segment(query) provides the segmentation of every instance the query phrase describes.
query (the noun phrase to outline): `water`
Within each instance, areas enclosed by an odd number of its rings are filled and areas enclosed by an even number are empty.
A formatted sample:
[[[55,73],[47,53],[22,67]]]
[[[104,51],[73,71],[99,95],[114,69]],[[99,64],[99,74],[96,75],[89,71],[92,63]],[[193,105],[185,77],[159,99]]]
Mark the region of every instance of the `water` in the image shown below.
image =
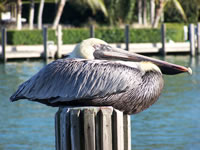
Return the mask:
[[[198,58],[192,59],[188,56],[167,56],[165,60],[186,66],[191,66],[194,75],[190,76],[187,74],[182,74],[175,76],[165,76],[165,87],[159,101],[147,110],[132,116],[132,149],[139,150],[155,150],[159,149],[166,150],[200,150],[200,121],[199,117],[200,111],[200,63]],[[41,104],[27,101],[20,101],[12,103],[8,100],[11,94],[17,89],[18,85],[29,78],[45,65],[42,61],[24,61],[20,62],[8,62],[6,65],[0,64],[0,150],[32,150],[30,149],[39,150],[55,150],[54,115],[57,110],[56,108],[52,108]]]

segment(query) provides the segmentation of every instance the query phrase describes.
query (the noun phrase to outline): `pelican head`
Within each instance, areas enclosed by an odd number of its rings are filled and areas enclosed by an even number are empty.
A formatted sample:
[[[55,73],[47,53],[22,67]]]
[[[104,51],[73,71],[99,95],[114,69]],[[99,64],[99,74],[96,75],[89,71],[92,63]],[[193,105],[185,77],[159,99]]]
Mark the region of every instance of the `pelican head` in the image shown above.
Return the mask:
[[[189,68],[182,66],[174,64],[164,61],[152,58],[134,53],[129,52],[119,48],[115,48],[110,46],[109,44],[102,40],[95,38],[90,38],[83,41],[79,44],[77,44],[75,48],[69,57],[71,58],[75,58],[94,59],[98,59],[115,60],[119,60],[135,62],[143,62],[138,64],[140,64],[141,71],[142,70],[155,70],[164,74],[166,74],[171,75],[180,73],[187,72],[192,75],[192,70]]]
[[[93,54],[95,50],[95,49],[94,45],[99,44],[108,45],[105,41],[95,38],[91,38],[84,40],[80,43],[75,46],[74,50],[70,53],[68,58],[78,58],[91,59],[95,59]]]

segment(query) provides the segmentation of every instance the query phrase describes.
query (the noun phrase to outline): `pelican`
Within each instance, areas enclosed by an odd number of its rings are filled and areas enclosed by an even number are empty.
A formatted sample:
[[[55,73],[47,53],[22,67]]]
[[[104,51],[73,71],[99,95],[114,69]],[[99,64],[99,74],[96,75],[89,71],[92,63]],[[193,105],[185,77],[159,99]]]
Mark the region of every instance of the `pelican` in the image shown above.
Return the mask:
[[[47,105],[56,107],[65,106],[111,106],[127,114],[136,114],[146,109],[156,102],[160,95],[164,85],[163,76],[162,74],[173,75],[185,72],[192,73],[191,69],[186,67],[174,64],[133,53],[117,48],[112,47],[105,42],[99,39],[92,38],[83,41],[82,43],[78,44],[67,59],[58,59],[47,65],[36,74],[28,80],[20,85],[18,89],[10,98],[12,102],[21,99],[26,99],[42,103]]]

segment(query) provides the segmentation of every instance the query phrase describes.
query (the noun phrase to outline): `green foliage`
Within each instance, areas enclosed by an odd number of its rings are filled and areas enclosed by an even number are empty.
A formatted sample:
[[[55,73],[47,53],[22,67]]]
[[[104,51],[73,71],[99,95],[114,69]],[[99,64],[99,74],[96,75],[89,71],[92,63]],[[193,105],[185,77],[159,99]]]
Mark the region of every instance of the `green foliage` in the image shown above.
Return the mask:
[[[42,31],[40,30],[27,30],[17,31],[11,30],[7,32],[8,38],[8,44],[15,45],[33,45],[42,44],[43,40],[42,39]],[[161,36],[160,29],[130,29],[130,42],[133,43],[153,43],[160,42],[161,40]],[[125,39],[124,29],[120,28],[97,28],[95,31],[95,37],[104,40],[109,43],[122,43],[126,40]],[[85,28],[71,28],[69,29],[63,29],[63,44],[73,44],[78,43],[87,38],[89,38],[89,29]],[[179,25],[167,24],[167,37],[168,41],[170,39],[176,42],[180,42],[183,41],[183,25]],[[56,35],[54,30],[48,30],[48,40],[51,41],[57,42]]]
[[[69,44],[78,43],[82,41],[84,39],[89,38],[89,30],[86,28],[73,28],[71,29],[64,29],[63,32],[63,44]]]
[[[184,24],[171,23],[167,23],[169,24],[166,24],[167,32],[166,31],[166,36],[167,40],[172,40],[176,42],[183,42],[184,40],[184,28],[183,30]]]
[[[190,23],[194,22],[198,22],[199,13],[199,9],[200,1],[198,0],[179,0],[180,3],[183,8],[184,11],[187,17],[187,22]],[[165,9],[165,15],[164,19],[165,17],[165,22],[184,22],[184,21],[181,16],[178,12],[174,5],[167,5]]]
[[[115,25],[121,23],[121,24],[124,23],[132,23],[133,18],[134,14],[135,2],[135,0],[107,0],[109,1],[105,1],[105,3],[107,7],[108,13],[109,13],[108,18],[109,22],[111,25]]]
[[[22,30],[18,31],[14,30],[9,30],[7,33],[7,40],[8,44],[15,45],[33,45],[42,44],[43,42],[43,38],[42,31],[40,30]],[[56,42],[56,38],[55,31],[53,30],[48,30],[48,40],[50,40]]]
[[[96,37],[105,41],[109,43],[115,43],[113,42],[119,43],[124,41],[124,29],[116,28],[108,29],[110,28],[98,28],[100,29],[96,29],[95,33],[95,37]]]
[[[11,30],[7,32],[7,40],[8,44],[17,45],[30,45],[34,43],[35,44],[42,44],[42,31],[40,30],[31,30],[33,31],[27,30],[23,30],[19,31],[13,30]]]
[[[161,39],[160,37],[161,33],[160,35],[160,30],[158,29],[131,29],[130,32],[130,42],[135,43],[149,43],[147,42],[154,43],[162,41],[159,39]]]
[[[185,0],[180,0],[180,2],[181,2],[185,12],[187,16],[189,24],[190,23],[194,23],[198,22],[199,12],[199,5],[198,7],[199,3],[199,0],[189,0],[191,1]]]
[[[55,30],[48,30],[48,35],[47,35],[48,37],[48,41],[54,41],[54,43],[57,43],[57,39],[56,35]]]
[[[184,26],[185,25],[187,24],[179,23],[165,23],[166,27],[169,29],[173,28],[180,29],[181,27],[181,30]]]

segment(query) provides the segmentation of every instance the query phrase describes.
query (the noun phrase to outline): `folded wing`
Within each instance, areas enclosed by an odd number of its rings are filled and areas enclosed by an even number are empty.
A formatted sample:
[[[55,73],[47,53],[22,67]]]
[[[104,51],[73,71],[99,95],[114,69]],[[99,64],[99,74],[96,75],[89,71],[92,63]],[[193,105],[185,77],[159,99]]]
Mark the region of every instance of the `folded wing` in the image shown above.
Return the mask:
[[[48,103],[51,104],[61,101],[61,102],[68,101],[86,99],[90,100],[91,99],[108,96],[116,93],[120,93],[129,90],[132,85],[132,88],[134,83],[137,88],[137,84],[141,83],[141,78],[139,70],[117,63],[113,62],[98,60],[71,59],[60,59],[51,63],[46,66],[35,75],[31,78],[19,86],[18,90],[11,96],[10,100],[15,101],[21,99],[28,99],[33,101],[44,100]],[[133,78],[133,69],[135,73]]]

